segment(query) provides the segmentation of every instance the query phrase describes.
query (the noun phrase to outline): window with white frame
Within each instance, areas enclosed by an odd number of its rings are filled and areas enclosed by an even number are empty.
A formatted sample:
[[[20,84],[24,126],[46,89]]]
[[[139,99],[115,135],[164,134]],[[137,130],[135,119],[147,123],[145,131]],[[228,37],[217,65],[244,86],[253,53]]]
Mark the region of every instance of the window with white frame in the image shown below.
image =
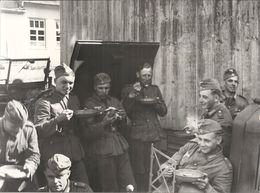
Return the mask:
[[[45,20],[43,19],[38,19],[30,18],[30,45],[33,46],[45,47],[46,40],[45,27]]]
[[[56,20],[56,42],[59,47],[60,45],[60,21]]]

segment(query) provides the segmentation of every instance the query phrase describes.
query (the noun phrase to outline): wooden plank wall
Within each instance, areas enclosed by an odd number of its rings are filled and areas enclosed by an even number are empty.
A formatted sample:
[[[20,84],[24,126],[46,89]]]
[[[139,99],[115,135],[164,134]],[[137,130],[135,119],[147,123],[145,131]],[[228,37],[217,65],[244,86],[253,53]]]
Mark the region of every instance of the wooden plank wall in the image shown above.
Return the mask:
[[[242,94],[248,97],[260,97],[260,54],[259,43],[260,1],[256,0],[86,0],[78,1],[67,0],[61,2],[61,61],[69,63],[75,39],[94,40],[127,41],[135,41],[160,42],[160,47],[155,60],[154,77],[154,81],[161,89],[169,110],[168,115],[160,120],[164,127],[178,129],[182,128],[185,124],[186,117],[192,115],[196,114],[196,109],[198,102],[198,83],[200,79],[211,77],[222,81],[222,76],[225,69],[229,67],[236,68],[241,77],[239,91]]]

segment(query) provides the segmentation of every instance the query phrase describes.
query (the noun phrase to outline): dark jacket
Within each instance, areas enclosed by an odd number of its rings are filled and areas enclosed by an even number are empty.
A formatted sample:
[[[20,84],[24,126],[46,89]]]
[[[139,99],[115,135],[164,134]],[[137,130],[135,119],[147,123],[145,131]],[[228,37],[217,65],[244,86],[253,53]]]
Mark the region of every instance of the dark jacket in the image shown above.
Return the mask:
[[[155,85],[149,85],[151,86],[141,88],[140,95],[135,98],[129,98],[128,96],[130,92],[134,89],[133,86],[129,86],[123,89],[122,94],[123,105],[126,110],[128,116],[132,123],[131,132],[131,138],[134,139],[151,142],[152,141],[158,141],[162,135],[161,126],[157,116],[165,116],[167,113],[167,108],[165,103],[163,99],[159,88]],[[143,104],[137,99],[146,97],[153,98],[159,98],[158,102],[155,104]]]
[[[68,185],[64,191],[62,192],[93,192],[93,190],[86,184],[82,182],[80,182],[68,181]],[[49,190],[48,186],[43,187],[39,188],[37,192],[49,192]]]
[[[84,156],[84,152],[79,140],[76,134],[79,130],[79,123],[77,119],[73,116],[71,120],[58,124],[56,120],[57,115],[67,108],[75,111],[79,109],[79,102],[76,96],[68,96],[65,101],[65,96],[63,96],[56,91],[55,91],[38,100],[35,107],[34,122],[38,133],[40,150],[42,156],[41,158],[46,162],[53,154],[58,153],[63,154],[70,158],[73,161],[77,161],[81,160]]]
[[[124,129],[124,120],[117,121],[111,125],[104,126],[101,122],[106,114],[100,114],[95,116],[82,120],[82,140],[87,141],[85,149],[88,155],[100,155],[113,156],[123,154],[128,148],[128,144],[124,137],[120,134],[119,130]],[[106,109],[109,107],[113,107],[124,112],[124,110],[121,104],[117,99],[110,96],[103,100],[95,94],[93,96],[87,99],[85,104],[85,108],[91,109],[100,108],[101,111]]]
[[[224,97],[223,102],[227,108],[228,108],[233,119],[235,119],[235,118],[239,112],[240,113],[246,106],[248,106],[249,103],[247,99],[241,95],[236,95],[233,97],[226,97],[225,93],[223,90]]]

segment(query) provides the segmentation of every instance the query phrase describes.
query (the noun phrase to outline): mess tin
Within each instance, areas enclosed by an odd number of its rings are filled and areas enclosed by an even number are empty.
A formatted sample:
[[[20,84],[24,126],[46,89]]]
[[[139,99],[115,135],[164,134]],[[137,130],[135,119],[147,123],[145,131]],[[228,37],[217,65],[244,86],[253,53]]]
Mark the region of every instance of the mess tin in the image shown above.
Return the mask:
[[[175,171],[175,176],[177,181],[182,182],[193,182],[200,178],[202,178],[206,177],[205,174],[198,170],[188,169],[179,169]]]

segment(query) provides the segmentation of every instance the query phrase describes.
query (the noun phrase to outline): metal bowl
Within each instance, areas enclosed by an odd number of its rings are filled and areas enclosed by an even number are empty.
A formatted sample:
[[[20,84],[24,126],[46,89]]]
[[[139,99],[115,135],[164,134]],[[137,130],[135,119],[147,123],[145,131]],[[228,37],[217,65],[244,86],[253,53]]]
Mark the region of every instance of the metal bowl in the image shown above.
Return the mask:
[[[143,104],[156,104],[157,102],[157,98],[152,98],[144,97],[146,98],[142,98],[138,99],[139,102]]]
[[[75,116],[84,118],[88,117],[92,117],[96,115],[101,114],[101,111],[94,109],[84,109],[82,110],[77,110],[74,112]]]
[[[22,166],[18,165],[4,165],[0,167],[0,176],[5,178],[22,179],[27,177],[27,175]]]
[[[202,178],[205,177],[205,173],[204,175],[201,171],[198,170],[186,169],[179,169],[175,171],[176,180],[182,182],[193,182],[197,180],[198,178]]]

